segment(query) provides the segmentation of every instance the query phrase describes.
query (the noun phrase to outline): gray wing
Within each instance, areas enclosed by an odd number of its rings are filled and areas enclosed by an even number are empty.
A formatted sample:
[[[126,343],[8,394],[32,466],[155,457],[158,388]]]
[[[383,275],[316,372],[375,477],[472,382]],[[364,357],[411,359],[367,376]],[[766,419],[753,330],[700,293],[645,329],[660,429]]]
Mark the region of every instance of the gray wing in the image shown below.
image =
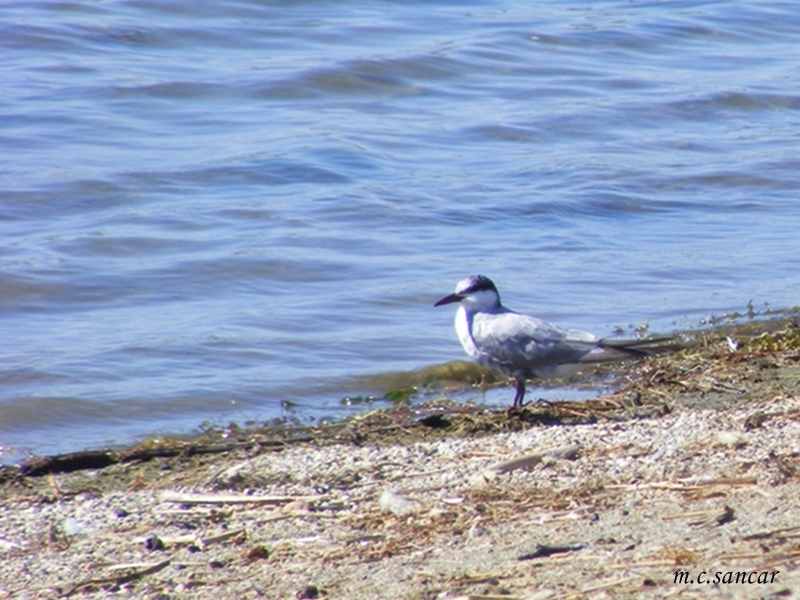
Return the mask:
[[[480,364],[513,376],[532,377],[536,372],[557,365],[581,362],[591,354],[602,350],[598,345],[599,339],[590,333],[574,330],[565,330],[537,318],[508,311],[494,314],[480,313],[473,316],[472,335],[476,346],[481,353]]]

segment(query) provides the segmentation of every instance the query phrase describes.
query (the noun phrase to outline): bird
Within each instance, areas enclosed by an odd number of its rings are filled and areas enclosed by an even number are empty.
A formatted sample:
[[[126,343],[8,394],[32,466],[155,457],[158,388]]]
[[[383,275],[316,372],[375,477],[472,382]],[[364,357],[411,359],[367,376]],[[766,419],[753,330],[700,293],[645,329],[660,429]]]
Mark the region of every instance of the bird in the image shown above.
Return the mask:
[[[455,329],[465,352],[476,362],[482,366],[510,377],[516,381],[516,394],[511,409],[522,407],[528,378],[561,376],[581,370],[581,365],[645,356],[665,348],[663,344],[673,339],[669,336],[654,336],[638,339],[618,339],[600,338],[591,333],[572,329],[564,329],[536,317],[518,313],[503,306],[498,290],[492,280],[482,275],[472,275],[458,282],[454,292],[436,301],[434,307],[455,303],[460,303],[455,319]]]

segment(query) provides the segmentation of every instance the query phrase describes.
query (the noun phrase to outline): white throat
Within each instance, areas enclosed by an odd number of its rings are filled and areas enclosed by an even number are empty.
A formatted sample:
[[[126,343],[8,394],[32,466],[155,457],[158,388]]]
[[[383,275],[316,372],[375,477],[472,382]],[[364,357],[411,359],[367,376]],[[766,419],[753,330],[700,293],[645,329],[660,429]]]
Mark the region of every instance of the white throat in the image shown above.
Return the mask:
[[[466,353],[474,360],[478,361],[481,354],[476,345],[473,339],[471,331],[471,322],[472,316],[465,306],[461,305],[456,312],[455,323],[455,328],[460,342]]]

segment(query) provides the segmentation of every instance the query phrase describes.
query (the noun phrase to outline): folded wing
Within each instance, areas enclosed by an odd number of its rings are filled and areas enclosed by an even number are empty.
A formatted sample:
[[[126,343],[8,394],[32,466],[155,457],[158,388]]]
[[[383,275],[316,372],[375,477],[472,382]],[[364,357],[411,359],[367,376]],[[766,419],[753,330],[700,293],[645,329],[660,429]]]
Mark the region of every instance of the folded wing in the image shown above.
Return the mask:
[[[563,329],[537,318],[508,311],[492,314],[483,313],[474,315],[472,326],[472,337],[481,355],[478,361],[485,366],[515,377],[551,376],[569,374],[570,370],[563,370],[560,366],[622,360],[645,356],[675,348],[674,338],[664,336],[639,339],[601,339],[590,333]]]
[[[598,345],[600,341],[596,336],[582,331],[562,329],[537,318],[508,311],[495,314],[476,314],[472,326],[472,335],[476,346],[481,353],[481,364],[513,376],[531,377],[543,368],[555,365],[581,362],[584,357],[593,351],[600,349]]]

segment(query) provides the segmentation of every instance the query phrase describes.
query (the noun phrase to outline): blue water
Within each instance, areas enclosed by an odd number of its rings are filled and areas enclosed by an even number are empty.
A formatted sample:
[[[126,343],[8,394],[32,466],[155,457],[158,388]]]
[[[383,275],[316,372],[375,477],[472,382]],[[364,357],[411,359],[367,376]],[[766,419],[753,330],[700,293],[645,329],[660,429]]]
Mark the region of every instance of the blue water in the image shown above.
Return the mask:
[[[199,424],[292,417],[308,421],[345,415],[342,397],[385,393],[366,384],[362,376],[412,370],[463,357],[452,327],[453,309],[430,307],[463,277],[476,271],[493,277],[509,307],[603,335],[649,323],[651,333],[696,326],[711,315],[798,305],[800,203],[800,13],[791,2],[333,2],[138,0],[51,2],[25,0],[0,7],[0,460],[130,442],[150,435],[198,431]],[[512,389],[457,396],[506,405]]]

